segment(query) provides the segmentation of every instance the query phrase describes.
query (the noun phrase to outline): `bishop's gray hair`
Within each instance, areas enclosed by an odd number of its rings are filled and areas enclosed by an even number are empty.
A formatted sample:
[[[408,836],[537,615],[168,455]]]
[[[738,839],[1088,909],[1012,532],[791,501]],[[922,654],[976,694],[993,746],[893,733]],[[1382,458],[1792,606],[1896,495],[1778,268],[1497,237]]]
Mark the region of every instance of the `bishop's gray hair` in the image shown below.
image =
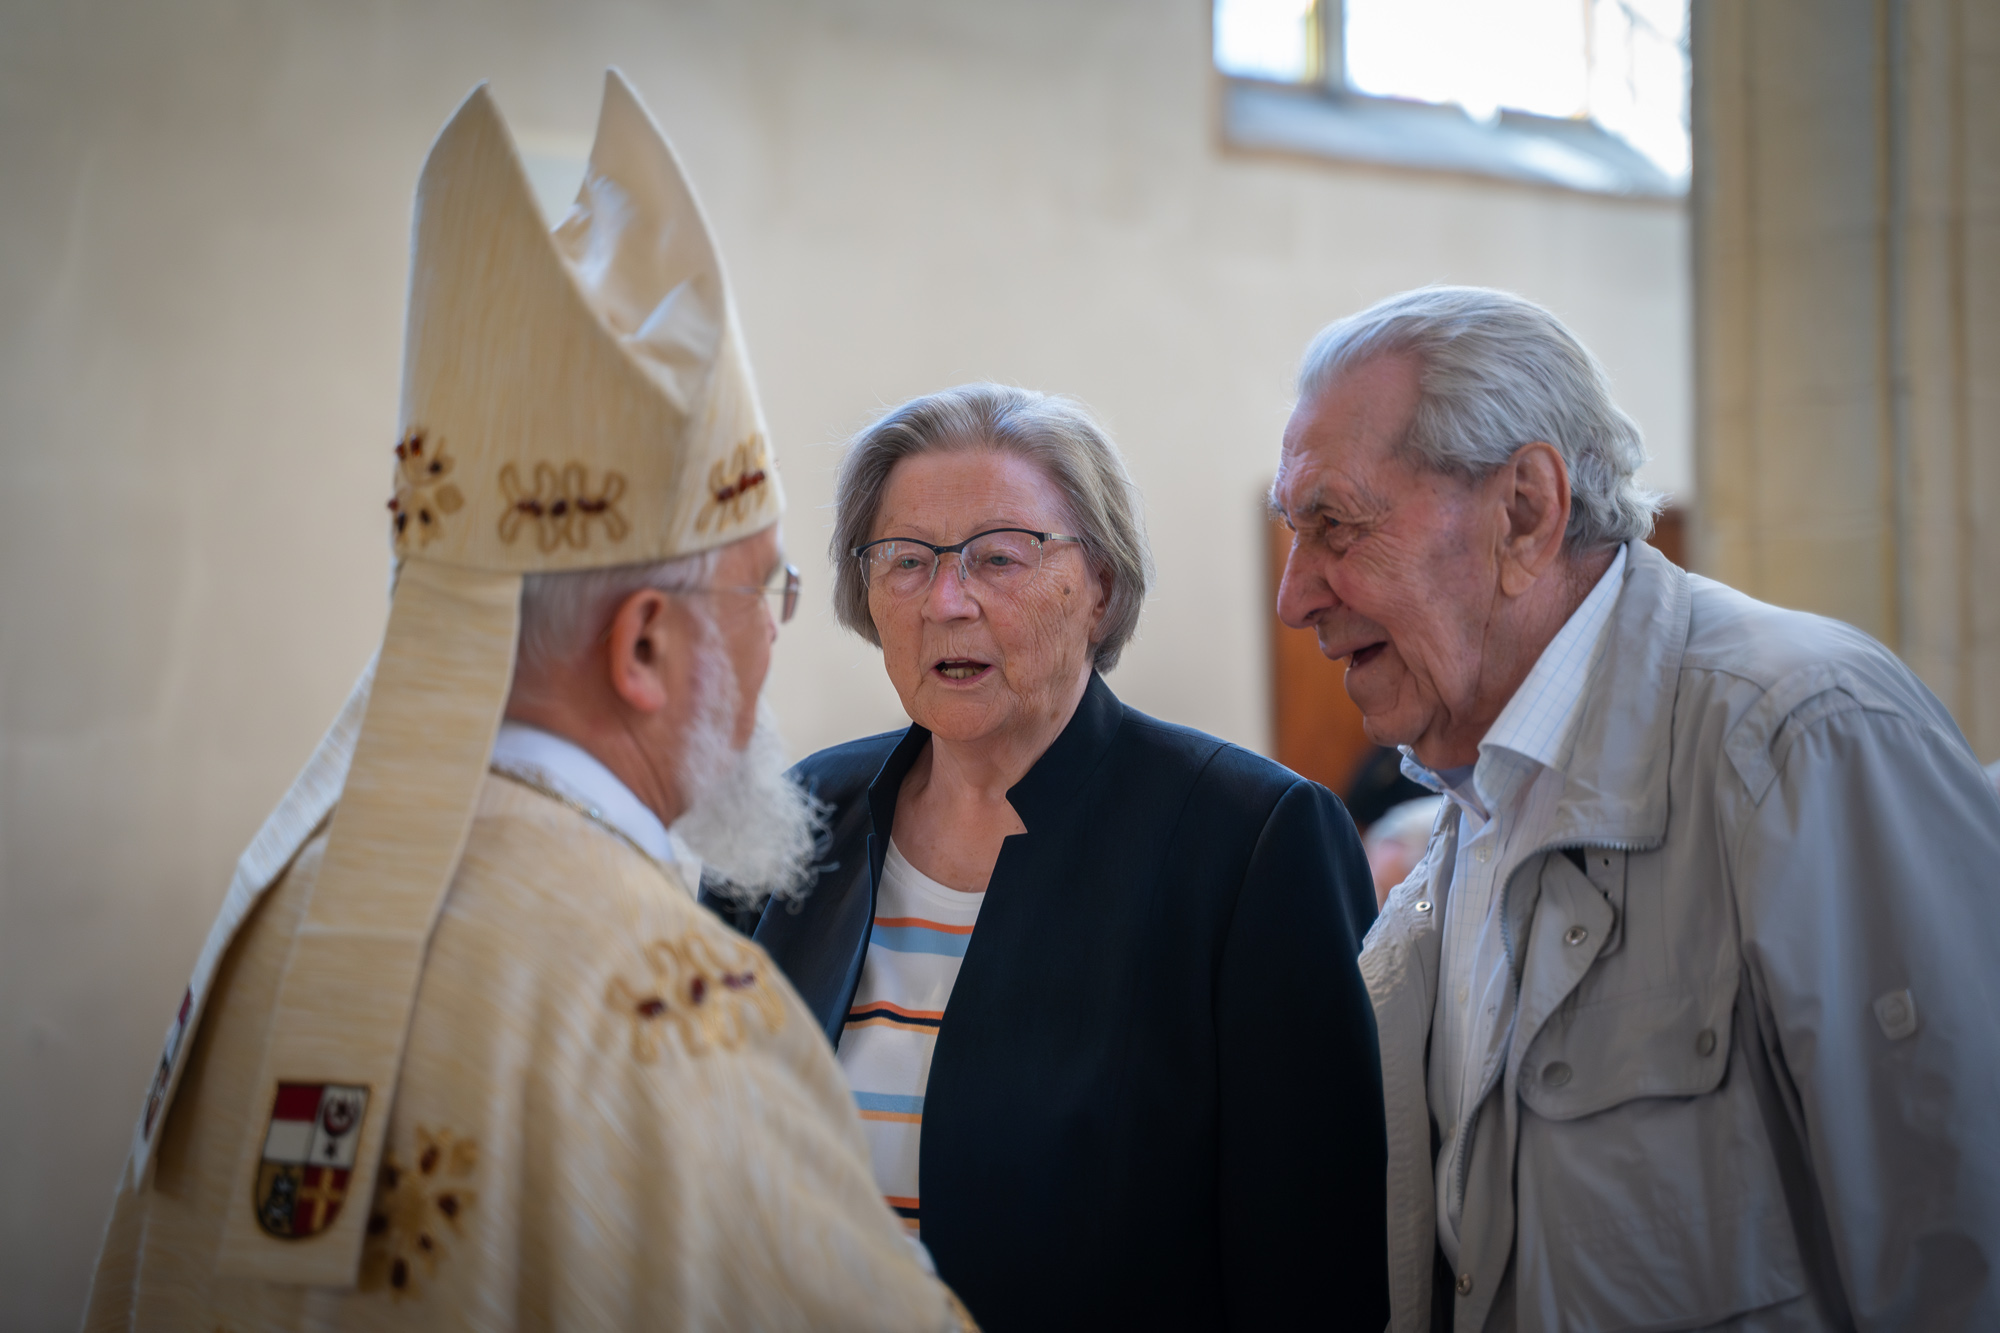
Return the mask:
[[[617,607],[633,593],[648,587],[675,594],[703,587],[711,580],[719,552],[714,549],[669,560],[568,571],[529,573],[523,578],[516,678],[537,679],[550,668],[572,661],[604,633]],[[696,607],[697,613],[707,615],[706,607]]]
[[[1078,536],[1091,567],[1110,578],[1110,588],[1094,649],[1094,667],[1108,673],[1134,634],[1153,571],[1136,491],[1116,447],[1084,406],[1073,399],[990,383],[973,383],[913,399],[894,408],[856,435],[844,454],[836,480],[835,519],[830,551],[836,571],[834,605],[839,622],[879,648],[881,640],[870,613],[864,573],[852,551],[870,540],[892,469],[903,459],[935,451],[991,449],[1022,456],[1036,465],[1064,499],[1068,535]]]
[[[1510,293],[1478,287],[1432,286],[1401,293],[1322,329],[1304,354],[1297,385],[1301,403],[1326,391],[1343,373],[1384,354],[1414,354],[1422,363],[1419,405],[1402,447],[1416,461],[1436,471],[1475,481],[1491,475],[1527,443],[1545,441],[1559,452],[1568,470],[1572,495],[1565,546],[1579,552],[1647,537],[1665,497],[1639,485],[1635,475],[1647,457],[1638,425],[1612,402],[1609,378],[1600,363],[1549,310]]]

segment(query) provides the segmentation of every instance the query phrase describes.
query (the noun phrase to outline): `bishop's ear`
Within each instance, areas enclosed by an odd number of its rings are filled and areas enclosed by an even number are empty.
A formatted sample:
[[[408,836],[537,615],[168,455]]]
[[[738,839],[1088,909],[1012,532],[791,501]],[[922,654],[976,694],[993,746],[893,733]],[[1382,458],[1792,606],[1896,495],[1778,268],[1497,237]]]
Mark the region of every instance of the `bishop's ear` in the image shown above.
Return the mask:
[[[605,665],[611,690],[624,705],[641,714],[652,715],[666,709],[671,699],[691,697],[692,659],[685,646],[691,641],[686,611],[667,593],[646,587],[629,595],[616,609],[607,632]]]
[[[1569,518],[1571,495],[1567,467],[1557,449],[1545,442],[1535,441],[1520,447],[1494,480],[1501,486],[1506,522],[1500,549],[1500,579],[1502,590],[1509,596],[1520,596],[1550,571],[1560,553]]]

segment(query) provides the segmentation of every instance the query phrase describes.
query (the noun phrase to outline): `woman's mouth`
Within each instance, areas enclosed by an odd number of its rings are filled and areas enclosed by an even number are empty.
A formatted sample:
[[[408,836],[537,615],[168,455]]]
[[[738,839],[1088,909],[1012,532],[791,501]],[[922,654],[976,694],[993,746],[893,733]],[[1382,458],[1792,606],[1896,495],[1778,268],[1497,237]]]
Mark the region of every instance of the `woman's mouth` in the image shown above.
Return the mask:
[[[992,669],[991,664],[971,659],[954,659],[942,659],[934,665],[933,670],[942,677],[956,683],[968,682],[979,678]]]

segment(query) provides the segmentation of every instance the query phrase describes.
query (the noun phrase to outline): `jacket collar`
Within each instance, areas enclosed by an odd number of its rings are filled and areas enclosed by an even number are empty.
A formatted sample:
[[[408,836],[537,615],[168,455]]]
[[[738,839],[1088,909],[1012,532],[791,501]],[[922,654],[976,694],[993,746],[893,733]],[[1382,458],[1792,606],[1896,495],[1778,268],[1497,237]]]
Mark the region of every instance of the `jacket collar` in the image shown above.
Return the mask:
[[[1589,680],[1572,740],[1551,838],[1554,845],[1602,845],[1637,851],[1659,846],[1664,840],[1668,817],[1668,781],[1672,723],[1678,676],[1690,629],[1691,597],[1688,576],[1646,542],[1631,542],[1622,588],[1603,651]]]
[[[1058,737],[1008,793],[1008,799],[1030,833],[1058,816],[1103,756],[1123,720],[1124,707],[1095,670],[1076,709]],[[931,736],[929,730],[914,722],[886,759],[867,790],[872,833],[870,849],[872,875],[878,884],[888,848],[897,798],[903,781]]]

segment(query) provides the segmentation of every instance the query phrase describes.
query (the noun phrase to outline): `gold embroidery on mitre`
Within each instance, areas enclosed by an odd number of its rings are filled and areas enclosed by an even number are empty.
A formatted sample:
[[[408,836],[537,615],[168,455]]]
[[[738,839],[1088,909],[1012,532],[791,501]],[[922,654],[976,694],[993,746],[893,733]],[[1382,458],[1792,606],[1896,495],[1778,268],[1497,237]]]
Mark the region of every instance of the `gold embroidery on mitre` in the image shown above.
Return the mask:
[[[498,522],[501,541],[512,544],[528,521],[534,521],[539,549],[547,554],[563,544],[583,550],[589,545],[591,520],[599,520],[609,541],[617,544],[629,533],[629,525],[616,506],[628,483],[621,473],[606,471],[601,487],[593,494],[587,484],[587,468],[576,462],[559,468],[545,462],[533,465],[534,489],[524,487],[514,463],[503,464],[497,479],[507,504]]]
[[[412,428],[395,447],[397,466],[395,493],[387,505],[393,515],[394,543],[399,552],[406,551],[413,538],[420,549],[442,533],[443,516],[454,513],[463,505],[463,496],[456,486],[446,480],[455,466],[441,438],[433,446],[422,428]]]
[[[751,1035],[753,1019],[761,1019],[765,1030],[776,1033],[785,1019],[779,996],[761,976],[759,959],[748,950],[690,934],[677,941],[657,940],[644,949],[648,979],[636,985],[615,977],[607,988],[606,1001],[612,1010],[629,1020],[632,1058],[645,1065],[657,1060],[666,1029],[677,1030],[686,1053],[697,1056],[712,1048],[737,1049]]]
[[[771,464],[767,442],[761,434],[754,434],[734,447],[726,460],[719,460],[711,467],[708,477],[708,499],[697,516],[695,527],[701,533],[742,522],[757,508],[769,479]]]
[[[479,1165],[477,1141],[445,1130],[434,1134],[419,1124],[414,1162],[405,1166],[394,1152],[385,1150],[368,1221],[360,1279],[362,1290],[387,1289],[397,1297],[417,1294],[419,1267],[426,1278],[435,1278],[439,1262],[447,1255],[445,1236],[463,1237],[465,1215],[478,1198],[466,1185]]]

